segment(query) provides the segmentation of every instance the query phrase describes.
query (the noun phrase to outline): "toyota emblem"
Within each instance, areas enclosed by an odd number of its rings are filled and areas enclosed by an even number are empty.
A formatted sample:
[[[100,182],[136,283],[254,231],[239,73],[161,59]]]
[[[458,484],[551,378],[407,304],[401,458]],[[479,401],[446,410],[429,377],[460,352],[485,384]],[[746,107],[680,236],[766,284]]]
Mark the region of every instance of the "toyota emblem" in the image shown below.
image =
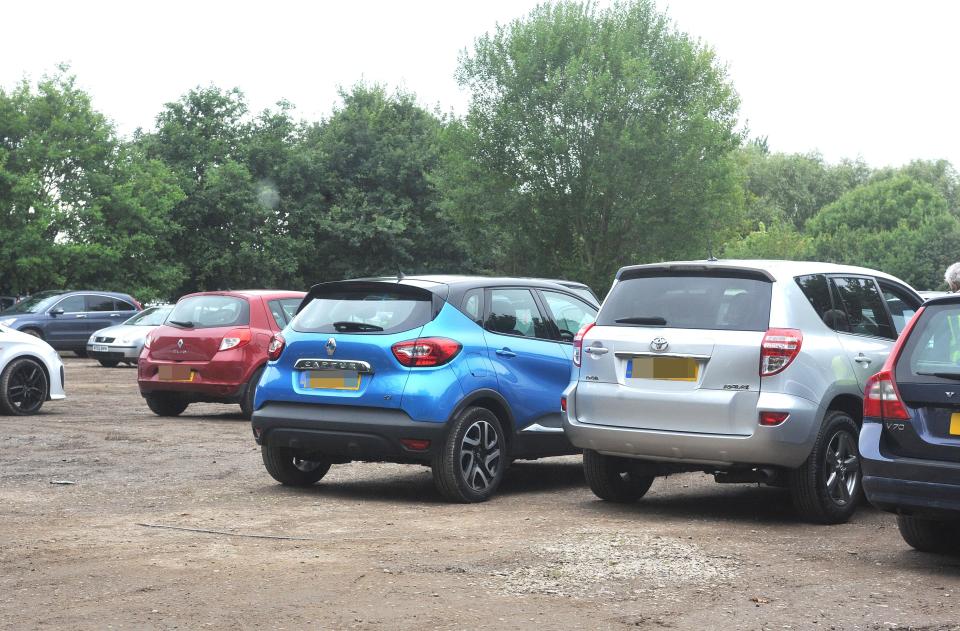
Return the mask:
[[[334,338],[330,337],[327,341],[325,345],[328,356],[333,356],[336,350],[337,344]]]
[[[664,351],[668,348],[669,344],[667,340],[663,337],[656,337],[651,341],[650,346],[651,350],[659,352]]]

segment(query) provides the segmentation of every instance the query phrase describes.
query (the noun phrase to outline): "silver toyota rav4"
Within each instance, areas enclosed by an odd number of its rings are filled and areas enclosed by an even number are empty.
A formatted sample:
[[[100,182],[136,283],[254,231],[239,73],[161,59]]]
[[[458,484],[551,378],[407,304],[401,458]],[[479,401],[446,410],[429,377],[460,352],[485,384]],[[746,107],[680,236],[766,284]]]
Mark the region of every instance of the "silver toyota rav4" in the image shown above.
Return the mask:
[[[822,263],[774,261],[705,261],[622,267],[593,325],[584,326],[575,339],[573,377],[561,400],[566,434],[574,445],[584,449],[585,475],[595,495],[610,501],[632,501],[644,496],[656,476],[686,471],[712,472],[718,482],[757,482],[789,487],[796,507],[804,518],[821,523],[841,523],[851,516],[861,495],[858,444],[864,382],[881,367],[896,338],[922,301],[916,291],[895,277],[869,269]]]

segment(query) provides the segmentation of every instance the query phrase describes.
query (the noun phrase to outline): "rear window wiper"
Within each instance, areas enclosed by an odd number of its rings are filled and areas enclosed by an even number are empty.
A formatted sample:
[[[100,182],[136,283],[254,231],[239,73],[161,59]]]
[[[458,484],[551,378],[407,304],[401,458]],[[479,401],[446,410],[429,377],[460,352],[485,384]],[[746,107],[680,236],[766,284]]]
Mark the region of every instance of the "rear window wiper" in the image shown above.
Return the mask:
[[[192,322],[188,321],[168,320],[168,323],[177,326],[185,328],[192,328],[196,325]]]
[[[338,321],[333,323],[334,328],[339,332],[346,332],[350,331],[361,332],[379,332],[384,330],[383,327],[371,324],[359,322]]]
[[[666,321],[663,317],[657,316],[640,316],[638,317],[628,317],[615,319],[615,323],[646,325],[666,325]]]
[[[919,371],[915,374],[923,376],[932,376],[940,378],[949,379],[960,380],[960,373],[952,372],[923,372]]]

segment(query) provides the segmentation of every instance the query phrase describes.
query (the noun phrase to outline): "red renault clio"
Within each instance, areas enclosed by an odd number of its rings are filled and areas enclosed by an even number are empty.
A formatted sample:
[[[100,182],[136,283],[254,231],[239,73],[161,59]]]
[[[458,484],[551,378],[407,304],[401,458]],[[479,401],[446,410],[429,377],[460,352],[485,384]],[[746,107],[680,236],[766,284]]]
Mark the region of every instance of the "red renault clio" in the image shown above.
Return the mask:
[[[179,300],[164,324],[148,334],[139,360],[138,383],[141,394],[153,412],[161,416],[175,416],[181,414],[191,402],[239,403],[244,416],[251,417],[254,392],[264,366],[268,360],[267,349],[272,336],[282,330],[293,316],[305,294],[301,292],[270,290],[244,290],[204,292],[186,295]]]

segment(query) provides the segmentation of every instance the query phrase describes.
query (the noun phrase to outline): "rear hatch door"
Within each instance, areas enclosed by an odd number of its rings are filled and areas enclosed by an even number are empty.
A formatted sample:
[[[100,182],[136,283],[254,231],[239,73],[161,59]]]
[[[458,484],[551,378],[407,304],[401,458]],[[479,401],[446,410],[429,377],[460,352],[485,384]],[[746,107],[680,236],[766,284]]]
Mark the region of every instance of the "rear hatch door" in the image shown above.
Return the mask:
[[[417,338],[425,325],[435,318],[443,304],[442,300],[425,288],[392,282],[364,281],[343,281],[315,286],[304,300],[297,315],[289,325],[288,344],[277,365],[290,375],[292,388],[299,398],[311,402],[398,408],[410,368],[403,366],[393,355],[392,346],[398,342]]]
[[[760,387],[759,367],[761,342],[768,327],[772,282],[765,272],[717,267],[656,266],[619,278],[600,311],[597,322],[584,339],[576,405],[579,422],[632,428],[699,433],[749,435],[756,426],[756,408]]]
[[[157,328],[152,335],[150,355],[152,359],[183,362],[210,361],[219,350],[223,338],[236,329],[249,327],[250,317],[250,305],[246,298],[232,295],[206,294],[185,297],[179,301],[167,319],[166,324]]]
[[[929,304],[925,309],[906,342],[895,367],[895,380],[901,397],[911,417],[910,421],[884,423],[882,448],[895,455],[921,459],[960,462],[960,297],[954,302]]]

